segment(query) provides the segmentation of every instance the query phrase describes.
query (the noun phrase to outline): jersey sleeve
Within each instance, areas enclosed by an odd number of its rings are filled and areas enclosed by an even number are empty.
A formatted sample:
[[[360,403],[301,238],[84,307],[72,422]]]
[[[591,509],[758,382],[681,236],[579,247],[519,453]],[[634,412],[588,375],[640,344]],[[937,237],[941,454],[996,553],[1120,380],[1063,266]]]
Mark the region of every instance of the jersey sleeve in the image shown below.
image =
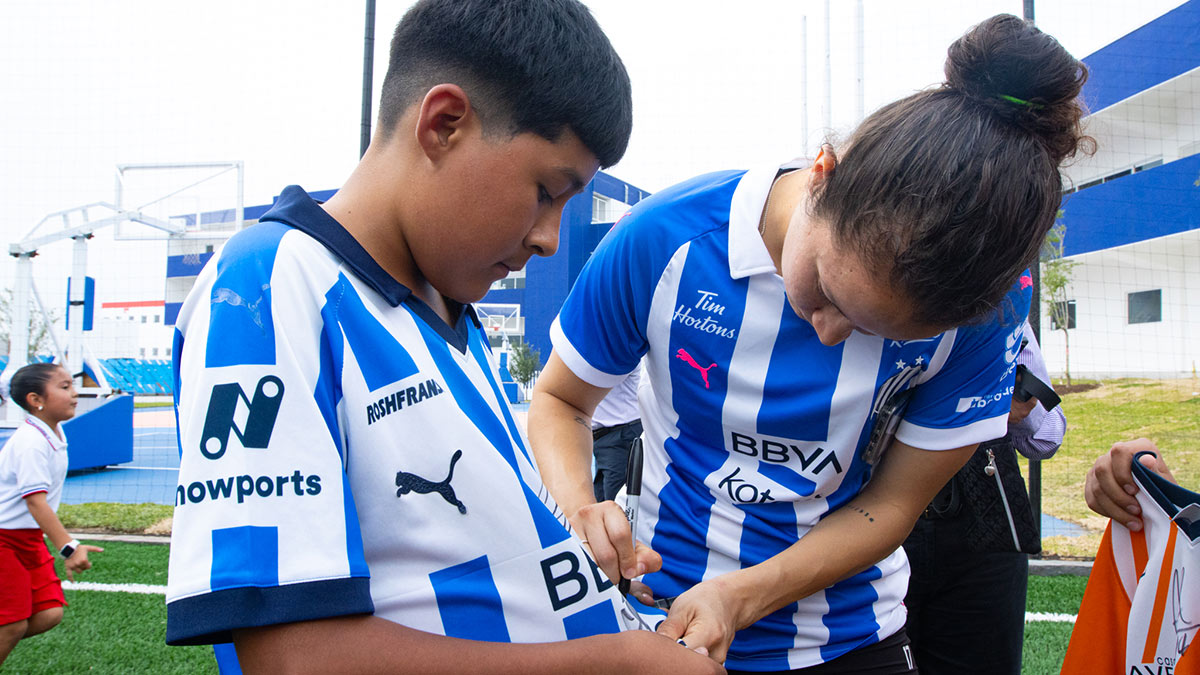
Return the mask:
[[[648,349],[647,324],[655,289],[674,256],[687,241],[727,222],[728,198],[743,172],[722,172],[698,177],[667,189],[636,205],[612,227],[583,268],[551,329],[551,339],[555,352],[577,376],[595,386],[612,388],[636,368]],[[722,210],[711,206],[706,200],[708,193],[718,193],[725,199]]]
[[[583,269],[551,328],[551,340],[557,354],[577,376],[595,386],[613,387],[635,368],[647,349],[646,328],[654,271],[649,253],[640,242],[644,228],[636,215],[625,216],[604,239]]]
[[[233,629],[373,612],[367,570],[354,504],[343,473],[344,440],[339,421],[341,334],[324,323],[323,269],[296,251],[308,238],[279,223],[262,223],[234,236],[203,272],[180,314],[174,359],[181,458],[169,569],[167,643],[198,644],[229,641]]]
[[[921,378],[896,435],[898,440],[914,447],[931,450],[953,449],[1003,437],[1007,432],[1007,420],[1015,378],[1017,356],[1020,351],[1025,317],[1029,310],[1031,295],[1027,271],[1014,286],[991,320],[958,328],[945,335],[927,375]]]

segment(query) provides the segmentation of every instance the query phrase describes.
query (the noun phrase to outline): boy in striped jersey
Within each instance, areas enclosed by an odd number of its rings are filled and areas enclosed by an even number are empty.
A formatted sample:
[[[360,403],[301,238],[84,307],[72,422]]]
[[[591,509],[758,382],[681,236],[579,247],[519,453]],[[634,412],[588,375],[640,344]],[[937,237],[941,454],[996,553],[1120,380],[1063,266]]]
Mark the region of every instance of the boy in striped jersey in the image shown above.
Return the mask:
[[[422,0],[396,26],[375,138],[350,178],[330,201],[318,205],[298,186],[287,187],[260,223],[235,235],[204,269],[180,314],[174,352],[181,463],[170,565],[167,640],[176,645],[234,641],[241,665],[249,672],[559,673],[588,666],[596,672],[718,672],[711,660],[639,627],[645,627],[589,557],[545,489],[501,391],[495,360],[470,304],[532,256],[555,253],[562,208],[603,167],[623,154],[630,131],[630,86],[623,65],[585,7],[575,0]]]

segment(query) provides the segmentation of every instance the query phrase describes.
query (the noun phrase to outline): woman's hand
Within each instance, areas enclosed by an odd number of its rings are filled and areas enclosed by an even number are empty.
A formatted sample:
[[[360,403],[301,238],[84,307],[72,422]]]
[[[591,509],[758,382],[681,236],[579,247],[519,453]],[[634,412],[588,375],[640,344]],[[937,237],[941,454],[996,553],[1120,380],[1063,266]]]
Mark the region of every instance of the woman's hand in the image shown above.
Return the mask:
[[[586,505],[569,517],[573,528],[590,550],[595,561],[614,584],[619,582],[622,576],[629,579],[660,570],[662,566],[662,557],[647,546],[639,542],[635,548],[629,523],[622,508],[612,500]],[[636,597],[651,605],[652,599],[647,599],[645,587],[640,586],[641,593],[635,592]]]
[[[679,596],[672,605],[667,618],[657,628],[658,633],[679,641],[694,650],[706,653],[717,662],[724,663],[731,643],[737,630],[741,628],[741,607],[726,575],[708,580],[693,587]]]

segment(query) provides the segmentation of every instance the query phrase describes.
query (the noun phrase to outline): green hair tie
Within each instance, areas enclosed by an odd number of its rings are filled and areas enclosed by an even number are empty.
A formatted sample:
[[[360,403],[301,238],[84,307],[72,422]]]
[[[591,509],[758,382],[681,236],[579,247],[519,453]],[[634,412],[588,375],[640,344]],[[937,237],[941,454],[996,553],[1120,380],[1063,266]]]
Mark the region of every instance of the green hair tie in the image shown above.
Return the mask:
[[[1011,103],[1027,106],[1032,109],[1039,109],[1044,108],[1044,105],[1037,103],[1025,100],[1008,95],[1001,94],[996,97]]]

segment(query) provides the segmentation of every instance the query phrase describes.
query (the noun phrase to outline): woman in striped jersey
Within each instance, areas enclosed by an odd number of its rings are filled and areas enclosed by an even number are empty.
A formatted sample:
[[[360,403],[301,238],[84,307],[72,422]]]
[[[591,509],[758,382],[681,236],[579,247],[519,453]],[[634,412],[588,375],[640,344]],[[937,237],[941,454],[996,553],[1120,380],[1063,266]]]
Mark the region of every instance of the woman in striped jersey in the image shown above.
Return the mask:
[[[886,106],[864,121],[836,160],[830,148],[815,160],[700,176],[645,199],[614,227],[583,270],[551,331],[554,351],[538,382],[529,418],[530,439],[545,483],[611,578],[638,576],[662,559],[662,571],[644,577],[656,597],[677,597],[659,631],[724,661],[730,672],[912,672],[914,667],[904,631],[907,562],[898,548],[923,508],[981,441],[1004,435],[1022,322],[1029,308],[1030,266],[1060,205],[1060,164],[1083,143],[1077,98],[1087,70],[1051,37],[1013,16],[994,16],[951,45],[944,84]],[[640,389],[645,459],[636,551],[625,518],[613,502],[595,502],[591,489],[589,417],[597,401],[644,358],[647,371]],[[877,420],[904,419],[873,434]]]

